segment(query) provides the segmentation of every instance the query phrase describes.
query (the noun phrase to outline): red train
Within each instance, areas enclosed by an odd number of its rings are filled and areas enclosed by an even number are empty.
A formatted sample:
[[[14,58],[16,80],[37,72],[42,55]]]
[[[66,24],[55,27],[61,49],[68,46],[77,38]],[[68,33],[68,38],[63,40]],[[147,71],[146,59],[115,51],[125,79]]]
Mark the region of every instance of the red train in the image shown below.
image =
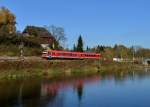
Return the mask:
[[[101,56],[101,54],[95,53],[81,52],[71,52],[65,51],[51,50],[46,50],[48,51],[44,51],[42,54],[42,58],[49,59],[99,59]]]

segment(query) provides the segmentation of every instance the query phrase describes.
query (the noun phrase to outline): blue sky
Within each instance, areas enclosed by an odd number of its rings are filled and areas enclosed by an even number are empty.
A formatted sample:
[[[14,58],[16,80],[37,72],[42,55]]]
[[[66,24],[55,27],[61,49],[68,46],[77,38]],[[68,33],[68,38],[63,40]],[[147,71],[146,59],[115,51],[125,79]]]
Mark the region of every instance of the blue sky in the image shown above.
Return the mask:
[[[0,6],[4,6],[8,8],[16,15],[17,21],[17,29],[22,31],[27,25],[33,25],[37,26],[52,25],[64,27],[66,34],[68,47],[73,47],[73,45],[77,40],[78,36],[81,34],[83,37],[85,45],[93,46],[98,44],[102,45],[106,45],[123,44],[127,46],[135,45],[139,45],[145,47],[150,48],[150,0],[0,0]]]

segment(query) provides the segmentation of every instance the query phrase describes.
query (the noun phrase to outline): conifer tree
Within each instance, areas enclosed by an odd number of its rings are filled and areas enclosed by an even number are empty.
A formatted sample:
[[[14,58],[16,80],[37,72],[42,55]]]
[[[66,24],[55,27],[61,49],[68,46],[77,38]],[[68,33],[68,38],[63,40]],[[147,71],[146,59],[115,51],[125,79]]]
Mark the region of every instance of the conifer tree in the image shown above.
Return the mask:
[[[78,39],[77,48],[76,50],[79,52],[83,52],[83,42],[81,34]]]

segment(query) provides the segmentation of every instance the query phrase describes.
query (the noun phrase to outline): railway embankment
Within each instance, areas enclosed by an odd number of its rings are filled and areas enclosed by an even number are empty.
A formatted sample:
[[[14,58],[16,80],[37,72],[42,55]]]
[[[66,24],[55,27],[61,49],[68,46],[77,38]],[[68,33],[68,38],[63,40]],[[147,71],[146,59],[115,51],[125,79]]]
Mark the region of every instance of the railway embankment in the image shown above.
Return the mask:
[[[71,76],[90,75],[98,73],[103,73],[110,72],[108,73],[119,72],[126,72],[135,70],[136,71],[143,69],[143,66],[139,64],[127,63],[126,63],[106,62],[97,60],[45,60],[39,57],[25,57],[24,59],[17,57],[11,58],[13,57],[8,58],[2,57],[0,59],[0,79],[4,79],[2,78],[9,79],[13,79],[31,77],[43,77],[50,78],[62,76]]]

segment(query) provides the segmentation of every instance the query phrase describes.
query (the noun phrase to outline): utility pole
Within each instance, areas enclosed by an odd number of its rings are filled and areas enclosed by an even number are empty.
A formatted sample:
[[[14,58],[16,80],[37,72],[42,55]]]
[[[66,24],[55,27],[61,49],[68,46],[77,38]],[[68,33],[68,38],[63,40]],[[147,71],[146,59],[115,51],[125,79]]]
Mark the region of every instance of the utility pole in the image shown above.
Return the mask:
[[[20,43],[19,47],[20,51],[20,59],[23,60],[24,60],[24,54],[23,47],[24,49],[24,44],[22,40],[22,36],[24,35],[20,35]]]
[[[135,54],[134,49],[133,47],[133,63],[135,59]]]

